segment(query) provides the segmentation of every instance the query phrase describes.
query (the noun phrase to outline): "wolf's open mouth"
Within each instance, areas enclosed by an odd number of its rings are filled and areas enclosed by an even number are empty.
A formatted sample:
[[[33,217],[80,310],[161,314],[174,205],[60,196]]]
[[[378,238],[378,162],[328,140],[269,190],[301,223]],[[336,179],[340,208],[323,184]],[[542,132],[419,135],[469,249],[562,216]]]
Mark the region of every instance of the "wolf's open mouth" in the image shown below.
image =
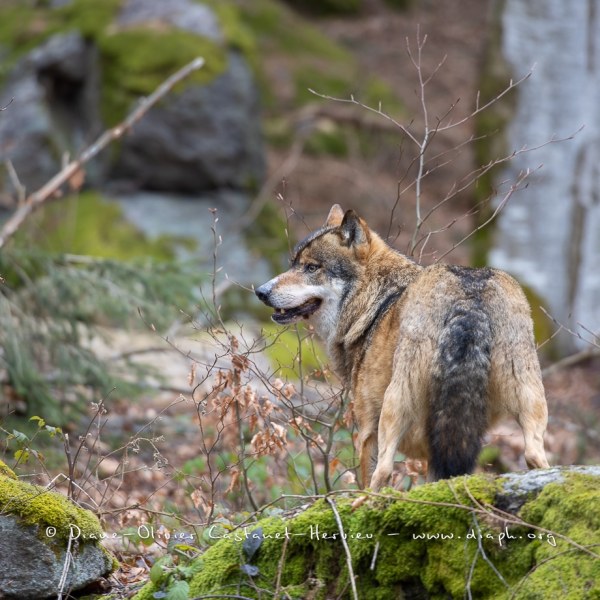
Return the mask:
[[[272,319],[279,324],[288,324],[303,318],[308,319],[319,307],[322,301],[318,298],[313,298],[297,307],[286,309],[275,308],[275,312],[272,316]]]

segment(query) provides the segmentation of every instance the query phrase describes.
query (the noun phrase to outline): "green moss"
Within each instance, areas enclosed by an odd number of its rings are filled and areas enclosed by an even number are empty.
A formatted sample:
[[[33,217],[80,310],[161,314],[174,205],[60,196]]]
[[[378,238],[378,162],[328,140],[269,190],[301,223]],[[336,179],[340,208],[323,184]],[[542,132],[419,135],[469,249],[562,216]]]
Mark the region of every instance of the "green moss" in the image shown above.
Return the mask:
[[[54,527],[57,535],[52,539],[64,541],[69,538],[71,524],[76,526],[81,530],[81,539],[100,539],[103,533],[98,520],[91,512],[77,507],[65,497],[57,493],[49,491],[42,487],[28,484],[0,474],[0,513],[15,515],[26,525],[35,525],[39,526],[40,535],[45,535],[46,527]]]
[[[364,91],[360,94],[360,100],[367,105],[376,108],[380,106],[382,111],[399,119],[406,111],[405,105],[401,101],[392,89],[387,82],[375,77],[367,79]]]
[[[349,98],[351,94],[356,94],[357,91],[352,72],[347,64],[343,70],[332,72],[327,69],[322,69],[312,64],[300,64],[296,67],[294,75],[296,91],[296,102],[301,105],[317,101],[318,97],[313,94],[310,90],[311,89],[321,94],[334,97]]]
[[[85,38],[96,40],[101,34],[115,19],[122,4],[122,0],[102,0],[102,3],[95,0],[74,0],[52,12],[52,18],[55,23],[54,30],[69,28],[78,30]]]
[[[227,44],[230,48],[234,48],[241,51],[247,59],[252,65],[256,66],[259,59],[258,49],[254,35],[247,23],[241,17],[239,8],[230,2],[224,2],[221,0],[196,0],[200,3],[210,6],[217,16],[221,28]]]
[[[352,56],[347,51],[324,35],[314,26],[281,3],[274,0],[254,0],[250,3],[244,3],[240,8],[240,12],[244,20],[257,36],[260,44],[268,44],[272,49],[297,58],[308,57],[319,57],[324,61],[332,62],[347,61]]]
[[[124,218],[121,207],[115,202],[111,202],[95,192],[90,191],[54,202],[45,206],[33,216],[15,238],[15,244],[28,248],[31,239],[35,239],[38,250],[49,253],[64,253],[95,256],[103,258],[123,260],[150,257],[159,260],[169,261],[174,257],[176,244],[190,244],[187,240],[164,236],[151,241]]]
[[[548,530],[560,533],[591,549],[598,554],[600,549],[600,488],[597,477],[575,474],[567,474],[565,483],[557,483],[546,486],[536,499],[523,507],[521,514],[524,519]],[[522,599],[531,599],[560,597],[569,600],[576,600],[582,598],[600,598],[600,559],[581,552],[564,540],[556,537],[554,545],[543,539],[532,543],[536,568],[521,584],[517,598]]]
[[[15,473],[1,460],[0,461],[0,476],[9,477],[7,478],[17,479],[17,477]]]
[[[358,507],[353,506],[354,496],[333,496],[344,526],[360,598],[399,599],[409,588],[414,595],[436,599],[472,597],[487,600],[515,598],[542,599],[560,596],[568,599],[600,597],[600,561],[556,538],[556,547],[549,542],[549,538],[533,539],[539,532],[518,527],[507,530],[514,538],[499,544],[499,534],[507,534],[496,523],[459,507],[445,506],[439,503],[472,506],[493,503],[500,483],[485,476],[473,476],[421,486],[406,494],[390,492],[368,499]],[[245,562],[242,546],[245,531],[231,532],[202,555],[200,569],[190,580],[190,596],[234,593],[251,599],[273,593],[281,565],[280,587],[292,598],[351,597],[345,556],[334,513],[326,500],[319,500],[306,510],[289,520],[271,518],[260,521],[265,538],[252,562],[261,574],[253,582],[239,569]],[[536,525],[567,535],[583,545],[600,544],[600,482],[598,478],[567,474],[566,483],[549,485],[535,498],[526,503],[521,512],[524,519]],[[150,585],[136,599],[152,598]],[[377,546],[375,569],[370,567]],[[247,528],[249,535],[259,524]],[[414,538],[429,535],[430,539]]]
[[[2,59],[0,63],[0,85],[19,59],[41,43],[48,37],[51,23],[47,10],[35,10],[31,5],[20,0],[9,0],[0,4],[0,55]]]
[[[361,0],[286,0],[288,4],[299,10],[312,12],[319,15],[354,15],[358,13],[361,7]]]
[[[502,459],[502,453],[499,447],[495,445],[487,445],[482,448],[478,458],[478,464],[485,470],[494,473],[504,473],[508,470]]]
[[[121,0],[74,0],[63,7],[52,10],[46,5],[37,5],[19,0],[5,0],[0,8],[0,45],[8,49],[0,68],[0,81],[14,66],[17,60],[48,39],[51,35],[62,32],[76,30],[89,39],[96,40],[114,19],[121,4]]]
[[[266,355],[275,369],[277,377],[299,379],[301,373],[305,376],[314,376],[314,373],[322,369],[327,362],[326,354],[318,342],[311,337],[299,338],[298,334],[292,329],[282,331],[281,327],[270,323],[263,326],[263,331],[266,337],[267,346],[265,350]],[[300,357],[302,361],[302,369],[299,363]]]
[[[292,143],[294,139],[294,131],[290,122],[289,118],[283,117],[266,117],[263,122],[263,129],[266,140],[272,146],[280,149],[289,147]]]
[[[316,156],[332,156],[340,158],[346,157],[348,153],[348,147],[346,138],[346,134],[342,128],[336,126],[332,123],[327,122],[326,126],[322,126],[311,133],[306,141],[305,149],[307,153]]]
[[[143,28],[135,28],[101,36],[98,41],[101,52],[104,84],[101,107],[104,120],[109,125],[118,123],[125,115],[138,97],[147,95],[153,91],[171,74],[198,56],[204,57],[206,61],[204,67],[190,76],[187,80],[176,87],[175,92],[191,82],[206,83],[225,70],[226,64],[226,51],[215,43],[188,32],[174,29],[158,30]]]

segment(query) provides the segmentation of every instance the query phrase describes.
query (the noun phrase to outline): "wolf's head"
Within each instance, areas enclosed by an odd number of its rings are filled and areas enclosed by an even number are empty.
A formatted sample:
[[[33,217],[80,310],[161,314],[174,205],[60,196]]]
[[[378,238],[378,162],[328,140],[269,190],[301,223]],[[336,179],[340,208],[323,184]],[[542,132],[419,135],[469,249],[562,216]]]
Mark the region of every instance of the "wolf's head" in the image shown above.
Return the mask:
[[[345,213],[337,203],[331,209],[324,226],[310,234],[295,247],[291,259],[291,268],[256,289],[256,296],[267,305],[275,309],[272,319],[278,324],[289,324],[305,319],[310,320],[320,335],[327,337],[335,326],[343,300],[354,287],[370,251],[373,238],[377,237],[352,209]]]

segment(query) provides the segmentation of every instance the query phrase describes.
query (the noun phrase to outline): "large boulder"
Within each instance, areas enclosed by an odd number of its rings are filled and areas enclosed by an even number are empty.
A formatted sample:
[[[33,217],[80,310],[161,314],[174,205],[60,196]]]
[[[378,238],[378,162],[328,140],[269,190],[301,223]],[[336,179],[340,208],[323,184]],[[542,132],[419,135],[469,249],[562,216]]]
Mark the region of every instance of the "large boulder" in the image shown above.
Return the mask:
[[[11,161],[22,185],[32,192],[59,169],[65,154],[75,155],[105,128],[121,121],[141,97],[150,94],[164,79],[198,55],[205,57],[205,67],[178,86],[141,120],[121,142],[87,168],[87,183],[97,187],[117,179],[123,189],[150,189],[197,194],[220,188],[243,190],[255,189],[263,179],[264,163],[257,88],[246,58],[251,42],[239,43],[235,11],[217,12],[205,4],[191,0],[112,0],[103,4],[80,0],[24,7],[16,0],[10,0],[0,8],[0,20],[14,26],[4,37],[0,30],[0,56],[4,63],[0,73],[0,104],[15,99],[6,111],[0,113],[0,157]],[[0,196],[6,205],[16,194],[14,178],[3,172],[0,176]],[[227,23],[222,23],[220,15],[226,13]]]
[[[154,568],[152,581],[136,596],[136,600],[150,599],[177,586],[197,598],[234,592],[243,598],[258,598],[272,595],[289,598],[461,599],[465,597],[494,600],[501,598],[600,598],[600,467],[566,467],[512,474],[502,477],[475,475],[420,486],[407,493],[385,490],[381,493],[358,492],[330,495],[286,517],[274,516],[234,530],[214,526],[205,531],[205,538],[219,540],[194,562],[188,572],[193,573],[187,582],[175,581],[166,567],[162,576]],[[355,592],[349,573],[354,573]]]
[[[53,597],[80,589],[108,574],[114,567],[114,561],[98,542],[104,535],[97,518],[89,511],[76,507],[64,496],[41,487],[23,483],[0,460],[0,599],[33,600]]]
[[[14,99],[8,108],[0,114],[0,156],[2,162],[10,159],[21,184],[31,191],[37,189],[59,170],[63,156],[77,154],[100,130],[98,95],[99,69],[96,50],[77,31],[54,35],[22,58],[8,75],[0,91],[0,99]],[[16,196],[15,181],[0,173],[0,194],[4,204],[9,204],[9,196]],[[97,170],[99,163],[95,163],[90,172]]]
[[[114,166],[114,177],[135,182],[136,186],[145,189],[173,191],[192,193],[204,190],[231,188],[239,190],[254,189],[259,186],[263,175],[263,162],[257,92],[252,76],[242,55],[231,51],[228,55],[228,69],[209,85],[193,85],[172,97],[147,115],[123,141],[121,154]]]

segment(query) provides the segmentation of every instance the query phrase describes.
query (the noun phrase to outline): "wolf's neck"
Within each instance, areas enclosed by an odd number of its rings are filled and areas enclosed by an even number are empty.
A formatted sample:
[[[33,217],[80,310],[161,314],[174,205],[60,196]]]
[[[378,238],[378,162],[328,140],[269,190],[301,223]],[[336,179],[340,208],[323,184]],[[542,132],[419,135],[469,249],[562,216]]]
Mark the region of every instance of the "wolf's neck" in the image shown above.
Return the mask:
[[[345,380],[349,380],[355,365],[361,361],[375,331],[390,310],[394,309],[408,285],[416,278],[423,267],[386,246],[382,252],[372,257],[363,274],[353,282],[353,286],[347,294],[339,308],[339,319],[335,331],[327,341],[329,353],[337,371]]]

